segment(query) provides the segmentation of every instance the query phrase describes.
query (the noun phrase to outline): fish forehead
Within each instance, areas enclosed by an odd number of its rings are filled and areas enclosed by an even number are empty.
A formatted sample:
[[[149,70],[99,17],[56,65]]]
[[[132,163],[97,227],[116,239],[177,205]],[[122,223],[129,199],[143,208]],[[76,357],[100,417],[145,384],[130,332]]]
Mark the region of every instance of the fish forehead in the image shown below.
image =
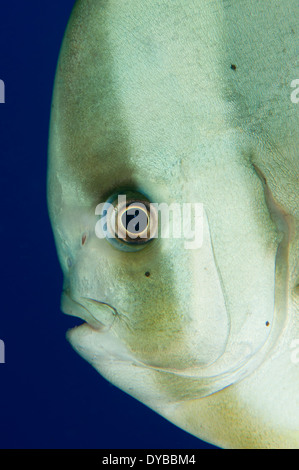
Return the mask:
[[[53,114],[54,121],[52,142],[53,154],[62,154],[63,174],[70,173],[82,187],[82,194],[98,194],[98,180],[100,176],[109,188],[111,173],[119,182],[129,180],[144,181],[145,177],[174,186],[185,180],[199,180],[198,172],[210,165],[222,164],[228,153],[237,154],[240,162],[249,162],[251,155],[243,133],[242,151],[235,149],[235,138],[230,129],[245,130],[247,136],[255,133],[258,125],[265,124],[258,131],[265,140],[276,137],[279,129],[286,146],[289,133],[281,123],[282,117],[289,116],[287,128],[295,129],[295,116],[288,96],[289,88],[284,82],[290,79],[296,65],[293,44],[294,15],[288,15],[288,9],[277,6],[274,12],[265,6],[258,6],[255,23],[252,18],[251,2],[243,2],[237,12],[230,2],[211,2],[211,8],[206,8],[202,1],[175,2],[161,2],[150,6],[141,1],[127,2],[103,2],[92,1],[82,7],[80,1],[75,7],[62,50],[57,75]],[[271,27],[266,39],[262,34],[263,25],[271,23],[278,13],[289,23],[287,35],[277,34]],[[243,50],[249,24],[254,30],[250,48]],[[277,111],[269,119],[268,106],[274,99]],[[232,145],[224,157],[220,151],[224,141]],[[285,151],[289,169],[294,166],[296,160],[288,157],[290,153]],[[275,161],[275,154],[259,157],[263,161]],[[258,44],[262,41],[266,58],[260,57]],[[237,62],[237,72],[231,69],[231,62]],[[286,74],[282,76],[279,70],[285,64]],[[287,2],[290,9],[294,2]]]
[[[144,180],[146,175],[152,180],[175,183],[180,179],[182,160],[189,158],[196,146],[192,141],[193,127],[198,125],[200,108],[207,118],[207,107],[199,106],[200,93],[195,103],[185,82],[186,74],[183,67],[178,67],[181,58],[186,65],[185,53],[194,49],[188,47],[178,50],[179,40],[174,38],[162,38],[169,29],[161,28],[152,36],[145,25],[151,24],[155,15],[151,8],[145,8],[142,22],[142,3],[137,2],[129,8],[119,4],[116,10],[112,3],[101,7],[99,2],[89,2],[89,7],[75,10],[60,59],[56,83],[56,101],[54,98],[54,119],[59,133],[56,144],[63,153],[74,179],[79,177],[85,191],[96,191],[98,177],[109,180],[109,174],[113,174],[115,179],[128,179],[131,173],[136,180]],[[175,11],[169,10],[168,23],[175,19]],[[192,76],[204,78],[194,70]],[[194,174],[188,169],[188,177]],[[208,120],[202,115],[202,122]],[[136,14],[131,15],[133,7]]]
[[[63,154],[64,175],[68,170],[87,193],[96,192],[98,187],[98,179],[109,181],[109,174],[121,181],[131,178],[137,181],[149,180],[175,185],[182,181],[182,172],[187,180],[196,178],[194,172],[207,154],[205,143],[212,129],[220,134],[228,129],[224,114],[224,104],[217,93],[217,82],[220,82],[222,53],[220,36],[213,39],[212,49],[206,47],[211,40],[211,35],[218,31],[218,17],[207,18],[206,10],[198,2],[191,2],[187,10],[182,2],[174,2],[171,8],[162,2],[164,18],[162,26],[157,19],[157,6],[148,9],[143,2],[135,2],[131,5],[108,3],[101,7],[100,2],[89,2],[89,7],[75,9],[64,44],[57,73],[53,113],[54,122],[52,142],[53,154]],[[178,28],[177,17],[179,6],[184,17],[183,25]],[[201,6],[201,13],[194,16],[192,12]]]

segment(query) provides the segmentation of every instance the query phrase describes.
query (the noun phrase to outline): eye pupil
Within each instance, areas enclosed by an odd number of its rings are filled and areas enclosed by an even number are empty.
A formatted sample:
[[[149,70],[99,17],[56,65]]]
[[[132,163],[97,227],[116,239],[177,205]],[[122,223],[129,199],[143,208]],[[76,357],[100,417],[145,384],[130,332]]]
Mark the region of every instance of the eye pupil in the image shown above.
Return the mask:
[[[107,240],[113,245],[119,249],[125,251],[137,251],[143,247],[154,238],[156,238],[158,217],[155,210],[154,211],[148,198],[142,194],[135,191],[128,190],[123,193],[115,193],[106,201],[109,206],[107,210],[107,225],[102,229],[108,233]]]
[[[127,207],[121,218],[121,222],[126,231],[128,235],[132,234],[137,235],[143,233],[147,228],[149,224],[149,218],[147,213],[143,210]]]

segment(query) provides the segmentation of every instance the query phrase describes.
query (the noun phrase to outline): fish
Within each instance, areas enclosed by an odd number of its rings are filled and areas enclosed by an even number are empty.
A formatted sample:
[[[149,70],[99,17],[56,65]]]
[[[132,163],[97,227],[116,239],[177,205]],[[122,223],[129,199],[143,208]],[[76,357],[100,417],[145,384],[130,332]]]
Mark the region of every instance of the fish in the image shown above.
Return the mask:
[[[64,313],[81,318],[85,323],[68,331],[67,338],[73,348],[108,381],[188,433],[221,448],[299,448],[299,305],[298,244],[299,222],[298,105],[292,97],[298,93],[298,26],[299,4],[295,1],[216,0],[128,1],[77,0],[68,23],[59,56],[53,93],[50,124],[47,192],[49,212],[59,260],[64,276],[61,308]],[[166,233],[162,229],[162,208],[166,209]]]

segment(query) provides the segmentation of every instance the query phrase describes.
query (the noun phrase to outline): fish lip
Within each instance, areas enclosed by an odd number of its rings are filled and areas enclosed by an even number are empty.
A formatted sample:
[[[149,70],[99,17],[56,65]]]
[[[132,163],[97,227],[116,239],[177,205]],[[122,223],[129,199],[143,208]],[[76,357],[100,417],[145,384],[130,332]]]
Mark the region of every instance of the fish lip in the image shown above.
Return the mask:
[[[76,299],[75,300],[68,290],[63,290],[61,298],[61,308],[62,312],[68,315],[79,318],[81,319],[93,329],[97,330],[101,330],[105,328],[105,325],[93,316],[89,310],[81,303]]]

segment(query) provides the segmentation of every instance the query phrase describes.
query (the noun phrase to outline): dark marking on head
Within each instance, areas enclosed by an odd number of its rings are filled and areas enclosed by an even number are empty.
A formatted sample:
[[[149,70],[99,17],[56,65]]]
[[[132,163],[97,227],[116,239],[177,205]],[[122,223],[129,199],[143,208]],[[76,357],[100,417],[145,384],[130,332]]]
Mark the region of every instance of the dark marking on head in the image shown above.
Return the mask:
[[[150,272],[146,271],[148,272],[145,272],[145,276],[148,277],[150,277]]]
[[[72,189],[71,194],[75,201],[78,191],[93,206],[103,201],[102,195],[116,180],[119,185],[130,179],[134,171],[130,160],[131,152],[131,145],[126,121],[122,111],[122,104],[119,98],[119,87],[116,83],[113,72],[114,68],[115,53],[107,32],[107,25],[105,7],[101,8],[101,12],[98,16],[98,21],[94,21],[92,13],[99,10],[97,2],[88,2],[88,7],[75,9],[68,31],[64,39],[57,70],[56,89],[59,93],[59,101],[54,101],[59,117],[59,140],[63,157],[63,184],[72,181]],[[53,118],[58,119],[54,113]]]
[[[81,242],[82,246],[85,244],[87,236],[88,235],[84,234],[83,233]]]
[[[230,68],[233,70],[237,70],[235,69],[237,68],[235,64],[231,64]]]
[[[271,325],[270,324],[267,320],[266,325],[267,326]]]

